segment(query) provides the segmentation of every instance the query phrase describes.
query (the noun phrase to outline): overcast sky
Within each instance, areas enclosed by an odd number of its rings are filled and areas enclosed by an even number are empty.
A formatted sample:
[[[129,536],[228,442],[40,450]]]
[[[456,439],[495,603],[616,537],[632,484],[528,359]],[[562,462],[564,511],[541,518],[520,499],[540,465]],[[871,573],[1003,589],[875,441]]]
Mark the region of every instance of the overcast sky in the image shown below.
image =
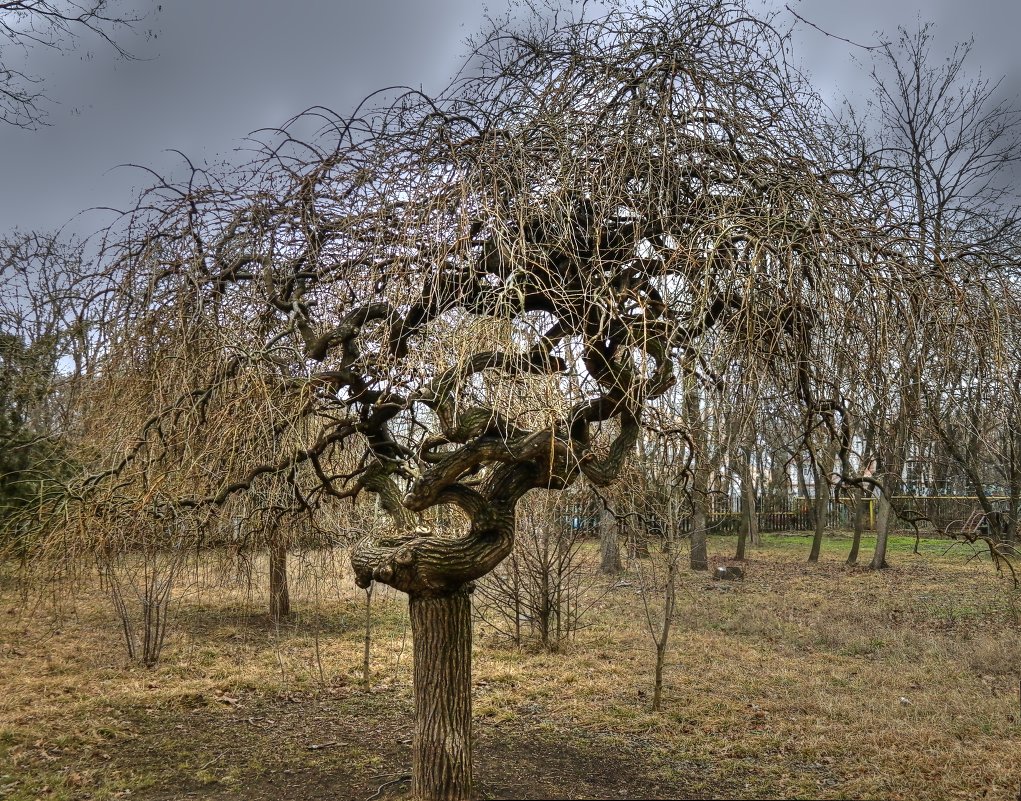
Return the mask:
[[[484,11],[477,0],[162,0],[161,9],[138,0],[137,8],[150,13],[137,34],[120,37],[143,60],[117,61],[109,50],[94,46],[61,56],[35,51],[27,68],[46,80],[50,126],[33,132],[0,124],[0,234],[13,230],[54,230],[90,206],[126,207],[146,178],[137,171],[116,166],[135,162],[165,170],[175,162],[166,151],[175,147],[199,162],[229,154],[251,130],[279,124],[308,107],[322,104],[344,114],[371,90],[399,83],[439,91],[459,65],[466,37],[480,29]],[[972,67],[990,77],[1006,76],[1003,93],[1012,97],[1021,93],[1021,0],[856,0],[785,0],[798,13],[826,30],[864,44],[875,43],[877,33],[934,20],[939,47],[974,36]],[[801,25],[796,52],[828,99],[845,92],[861,102],[866,92],[863,71],[851,59],[855,49]],[[74,220],[69,229],[86,234],[110,219],[96,214]],[[506,0],[488,0],[492,13],[500,13]],[[784,0],[752,0],[766,7],[782,7]],[[151,28],[158,37],[147,42],[143,34]]]

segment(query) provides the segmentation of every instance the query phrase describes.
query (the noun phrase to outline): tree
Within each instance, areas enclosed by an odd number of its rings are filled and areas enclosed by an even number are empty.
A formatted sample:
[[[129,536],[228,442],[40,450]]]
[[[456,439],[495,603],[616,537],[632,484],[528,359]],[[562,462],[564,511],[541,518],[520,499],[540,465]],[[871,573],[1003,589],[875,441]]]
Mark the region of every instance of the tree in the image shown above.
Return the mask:
[[[746,545],[758,546],[760,542],[758,515],[758,499],[753,462],[759,433],[756,414],[761,405],[758,401],[763,386],[755,376],[742,375],[732,413],[736,420],[731,426],[734,431],[733,457],[734,469],[739,482],[742,514],[739,526],[735,560],[742,561],[746,558]]]
[[[414,646],[413,796],[424,799],[471,797],[471,591],[513,548],[517,502],[532,489],[564,490],[584,478],[597,488],[614,482],[640,436],[646,409],[673,404],[684,415],[686,387],[727,385],[733,363],[762,365],[791,404],[819,415],[811,362],[816,332],[858,324],[846,297],[875,298],[909,267],[876,229],[856,161],[819,138],[821,108],[783,61],[785,43],[773,27],[735,3],[677,1],[662,8],[630,7],[598,16],[498,24],[475,48],[460,78],[437,98],[413,91],[378,97],[346,119],[315,110],[285,126],[246,170],[222,177],[195,170],[186,184],[160,183],[145,195],[106,258],[121,290],[117,355],[105,374],[123,404],[125,386],[138,409],[108,439],[115,444],[74,490],[83,514],[208,515],[279,477],[289,482],[297,503],[311,512],[368,493],[391,518],[389,530],[370,533],[353,548],[352,561],[359,586],[382,582],[408,594]],[[863,327],[850,346],[871,349],[875,341]]]
[[[673,626],[677,597],[677,582],[681,563],[680,530],[685,520],[693,527],[701,523],[705,526],[705,515],[699,515],[699,505],[705,503],[694,496],[693,489],[696,479],[695,460],[699,458],[693,438],[689,436],[678,437],[678,420],[658,419],[650,425],[638,442],[639,458],[633,468],[639,480],[633,482],[635,488],[641,487],[641,495],[633,500],[629,515],[637,519],[638,524],[648,529],[654,526],[661,541],[665,564],[658,567],[655,560],[650,559],[648,570],[643,570],[639,563],[635,567],[649,631],[655,650],[655,662],[651,708],[655,713],[661,710],[667,651]],[[660,592],[663,602],[661,610],[654,598]]]
[[[19,540],[24,532],[18,515],[32,504],[48,471],[54,470],[59,461],[49,432],[38,423],[39,411],[44,402],[53,369],[51,352],[46,341],[26,344],[20,337],[5,330],[0,333],[0,442],[0,533],[0,547],[12,544],[22,551],[24,544],[19,541],[9,542],[4,540]]]
[[[970,79],[964,68],[972,43],[959,44],[945,61],[934,67],[931,57],[932,27],[926,24],[913,33],[900,29],[897,39],[880,47],[872,73],[876,93],[881,149],[877,163],[879,179],[890,183],[895,201],[890,208],[905,237],[905,256],[914,260],[920,275],[939,275],[962,302],[962,309],[970,308],[968,284],[984,285],[983,266],[989,255],[1014,238],[1020,220],[1009,169],[1021,159],[1021,112],[1008,102],[996,101],[998,84],[982,78]],[[884,568],[888,527],[894,511],[889,499],[899,487],[917,422],[921,419],[925,367],[947,361],[938,348],[956,349],[957,345],[949,329],[945,298],[912,294],[902,309],[899,351],[889,367],[894,372],[885,391],[880,394],[890,405],[879,436],[882,485],[873,568]]]
[[[943,319],[953,344],[929,366],[921,389],[927,433],[934,437],[942,453],[960,475],[985,517],[987,541],[995,556],[998,549],[1011,553],[1018,510],[1017,415],[1018,363],[1015,350],[1009,345],[1016,339],[1017,301],[1013,264],[997,264],[987,256],[983,279],[969,290],[975,295]],[[1007,489],[1007,509],[997,508],[1002,504],[992,499],[994,484]]]
[[[42,79],[23,68],[12,51],[20,51],[22,59],[34,48],[57,50],[72,49],[83,38],[92,38],[110,46],[121,58],[130,58],[131,54],[118,43],[116,35],[120,29],[129,28],[141,21],[141,17],[118,9],[119,0],[0,0],[0,121],[17,127],[33,129],[45,123],[45,92],[41,87]]]
[[[49,492],[59,490],[59,483],[68,473],[66,441],[81,380],[93,356],[87,333],[93,316],[100,314],[102,278],[91,273],[78,242],[60,240],[56,235],[14,233],[0,239],[0,527],[7,535],[0,535],[0,547],[13,544],[24,555],[30,526],[28,519]]]
[[[581,629],[581,618],[590,606],[582,602],[590,578],[582,550],[583,538],[596,528],[598,510],[590,489],[579,483],[569,492],[534,492],[522,499],[517,508],[517,529],[514,548],[509,556],[479,582],[475,594],[474,612],[495,630],[520,646],[528,636],[543,648],[554,651]]]
[[[708,429],[711,417],[708,409],[703,407],[703,399],[697,383],[693,378],[689,378],[683,393],[683,415],[688,424],[692,457],[690,499],[691,508],[689,565],[691,570],[702,571],[708,570],[708,528],[711,508],[710,481],[718,466],[716,457],[722,455],[719,451],[713,452],[710,445],[711,438]],[[664,643],[667,637],[664,630]]]

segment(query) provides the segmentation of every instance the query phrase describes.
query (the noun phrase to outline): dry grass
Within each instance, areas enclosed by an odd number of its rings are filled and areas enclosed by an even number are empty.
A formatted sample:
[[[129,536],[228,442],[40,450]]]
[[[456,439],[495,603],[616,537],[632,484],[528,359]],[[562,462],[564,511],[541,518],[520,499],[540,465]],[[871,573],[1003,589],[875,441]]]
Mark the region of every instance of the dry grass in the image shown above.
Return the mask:
[[[633,772],[634,796],[650,785],[697,797],[954,798],[1017,798],[1021,782],[1021,598],[987,563],[930,546],[922,556],[894,552],[894,569],[876,573],[841,565],[846,544],[832,540],[817,567],[802,562],[808,545],[802,538],[774,538],[753,553],[744,582],[722,583],[686,573],[667,670],[664,710],[649,712],[653,651],[639,589],[633,576],[602,592],[582,631],[556,653],[510,647],[482,625],[476,634],[475,711],[483,749],[499,749],[502,736],[528,735],[589,750],[603,743]],[[345,574],[344,559],[319,556],[295,560],[295,620],[275,627],[261,611],[265,588],[239,571],[240,580],[224,587],[208,561],[188,572],[161,667],[149,671],[126,663],[110,606],[93,583],[71,595],[65,586],[51,587],[51,600],[23,599],[10,578],[0,594],[0,798],[173,798],[167,787],[185,786],[196,796],[229,797],[257,777],[295,769],[335,770],[340,761],[367,780],[382,771],[384,754],[401,745],[410,704],[410,644],[405,603],[394,593],[378,592],[374,599],[373,692],[360,690],[364,598]],[[363,741],[340,754],[312,749],[341,718],[364,731]],[[522,787],[543,766],[523,764]],[[717,553],[730,553],[731,540],[713,540]],[[258,739],[277,724],[288,736]]]

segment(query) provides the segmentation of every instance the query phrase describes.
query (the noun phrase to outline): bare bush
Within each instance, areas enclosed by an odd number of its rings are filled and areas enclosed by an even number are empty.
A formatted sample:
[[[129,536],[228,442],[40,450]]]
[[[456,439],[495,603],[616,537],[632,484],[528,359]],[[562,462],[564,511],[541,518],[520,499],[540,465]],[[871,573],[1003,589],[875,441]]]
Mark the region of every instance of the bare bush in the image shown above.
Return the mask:
[[[594,602],[589,592],[594,586],[593,568],[582,547],[596,524],[591,509],[579,508],[549,494],[530,496],[518,506],[515,548],[504,561],[478,582],[475,597],[475,610],[486,624],[518,645],[530,639],[547,649],[556,650],[564,640],[571,638],[581,625],[584,612]]]
[[[159,662],[167,635],[175,586],[186,564],[188,539],[175,532],[175,521],[142,521],[134,524],[130,536],[110,540],[97,559],[102,584],[108,592],[121,625],[128,657],[150,668]]]

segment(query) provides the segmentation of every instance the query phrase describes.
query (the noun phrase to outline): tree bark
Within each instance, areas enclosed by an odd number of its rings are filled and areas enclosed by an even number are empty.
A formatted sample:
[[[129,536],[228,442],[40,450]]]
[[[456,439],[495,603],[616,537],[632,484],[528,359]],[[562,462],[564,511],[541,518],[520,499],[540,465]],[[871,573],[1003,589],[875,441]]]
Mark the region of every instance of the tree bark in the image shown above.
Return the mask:
[[[274,532],[269,549],[270,602],[269,609],[271,618],[275,621],[280,621],[290,615],[290,609],[287,564],[287,548],[286,539],[280,530]]]
[[[876,526],[876,543],[873,557],[870,564],[870,568],[875,569],[885,568],[889,566],[886,560],[886,555],[890,520],[892,508],[888,499],[884,493],[878,500],[878,512]]]
[[[467,801],[473,795],[471,709],[471,650],[472,636],[470,590],[464,587],[451,594],[436,596],[410,595],[409,602],[414,653],[413,683],[416,722],[413,741],[412,768],[412,797],[418,801]]]
[[[603,510],[600,521],[600,551],[601,557],[600,572],[609,575],[619,575],[623,570],[619,544],[617,536],[617,523],[615,517],[607,510]]]
[[[870,496],[864,489],[858,491],[854,506],[853,535],[852,543],[850,551],[845,564],[852,565],[857,564],[861,540],[864,529],[870,501]]]
[[[828,507],[831,495],[830,490],[829,477],[833,470],[837,453],[838,443],[834,442],[827,444],[821,457],[823,462],[816,465],[814,487],[815,496],[813,504],[813,540],[808,562],[813,563],[818,562],[821,552],[821,545],[826,524]]]

